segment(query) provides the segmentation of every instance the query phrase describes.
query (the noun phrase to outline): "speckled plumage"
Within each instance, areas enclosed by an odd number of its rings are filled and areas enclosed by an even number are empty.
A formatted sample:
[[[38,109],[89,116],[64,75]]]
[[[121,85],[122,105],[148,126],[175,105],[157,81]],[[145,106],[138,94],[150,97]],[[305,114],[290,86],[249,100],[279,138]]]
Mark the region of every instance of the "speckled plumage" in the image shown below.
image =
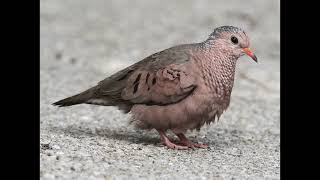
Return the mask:
[[[131,116],[130,122],[139,128],[146,129],[158,129],[162,140],[168,147],[182,149],[183,147],[171,143],[164,134],[164,130],[172,130],[184,143],[187,147],[194,147],[185,138],[183,134],[190,129],[200,129],[205,123],[209,123],[220,117],[223,112],[229,105],[231,92],[233,86],[236,62],[239,57],[246,53],[256,59],[253,53],[244,50],[249,48],[249,41],[244,31],[236,27],[228,26],[223,26],[214,30],[204,42],[192,44],[180,45],[161,51],[152,55],[133,65],[118,72],[102,81],[96,86],[84,92],[66,99],[54,103],[55,105],[66,106],[84,103],[111,106],[117,106],[126,113],[130,112]],[[237,44],[230,40],[233,36],[237,38]]]

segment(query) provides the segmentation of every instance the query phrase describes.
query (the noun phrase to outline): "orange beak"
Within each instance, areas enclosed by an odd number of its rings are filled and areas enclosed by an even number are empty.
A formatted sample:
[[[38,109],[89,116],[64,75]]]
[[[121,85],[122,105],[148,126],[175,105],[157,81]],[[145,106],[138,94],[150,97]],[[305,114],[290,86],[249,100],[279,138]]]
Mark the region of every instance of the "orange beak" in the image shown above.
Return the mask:
[[[257,62],[257,58],[255,54],[252,52],[250,48],[245,48],[243,49],[245,53],[249,56],[256,62]]]

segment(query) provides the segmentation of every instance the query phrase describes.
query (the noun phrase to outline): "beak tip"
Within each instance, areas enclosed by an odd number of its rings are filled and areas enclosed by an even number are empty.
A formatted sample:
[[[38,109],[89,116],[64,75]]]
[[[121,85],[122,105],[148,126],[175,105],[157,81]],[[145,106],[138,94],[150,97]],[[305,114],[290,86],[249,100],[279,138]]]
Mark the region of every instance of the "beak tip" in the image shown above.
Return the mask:
[[[257,63],[258,63],[258,60],[256,56],[255,55],[251,58]]]
[[[258,63],[258,60],[256,56],[251,50],[250,48],[244,48],[244,52],[249,56],[257,63]]]

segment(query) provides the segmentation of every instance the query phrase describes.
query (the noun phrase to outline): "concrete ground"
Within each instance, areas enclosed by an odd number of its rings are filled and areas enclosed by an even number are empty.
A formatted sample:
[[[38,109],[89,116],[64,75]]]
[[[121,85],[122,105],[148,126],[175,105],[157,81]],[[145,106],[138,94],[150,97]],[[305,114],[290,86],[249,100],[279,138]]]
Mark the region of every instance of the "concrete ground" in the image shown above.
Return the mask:
[[[164,0],[159,1],[141,0],[137,1],[125,0],[104,1],[100,0],[40,0],[40,7],[40,122],[40,178],[45,179],[280,179],[280,64],[279,1],[274,0],[254,1],[221,1],[203,0],[199,1],[183,0],[178,1]],[[203,41],[213,29],[222,25],[234,25],[245,29],[251,40],[251,46],[260,60],[258,64],[247,57],[243,57],[238,60],[236,78],[230,107],[221,117],[219,122],[203,127],[200,132],[190,132],[186,135],[193,140],[208,143],[211,148],[182,151],[168,149],[159,143],[159,137],[155,131],[139,131],[128,125],[127,116],[122,114],[114,107],[108,107],[81,105],[64,108],[53,107],[51,103],[86,89],[115,72],[155,52],[178,44]]]

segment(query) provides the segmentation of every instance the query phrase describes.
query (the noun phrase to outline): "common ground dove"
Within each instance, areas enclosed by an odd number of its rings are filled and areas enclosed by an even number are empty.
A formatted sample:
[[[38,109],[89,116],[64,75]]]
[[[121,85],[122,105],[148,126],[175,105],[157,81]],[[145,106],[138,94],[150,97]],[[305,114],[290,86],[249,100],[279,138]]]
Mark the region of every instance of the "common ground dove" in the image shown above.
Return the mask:
[[[69,106],[83,103],[107,106],[116,106],[125,113],[130,113],[130,123],[141,129],[155,129],[159,132],[162,143],[170,148],[177,149],[185,149],[197,147],[202,148],[206,148],[207,144],[200,144],[189,141],[184,134],[188,130],[196,129],[199,130],[205,123],[209,124],[219,118],[229,105],[231,92],[233,87],[236,61],[241,56],[246,54],[257,62],[257,58],[249,48],[249,39],[243,30],[239,28],[231,26],[222,26],[214,30],[205,41],[199,43],[179,45],[156,53],[120,71],[101,81],[95,86],[81,93],[54,103],[54,105],[63,106]],[[167,129],[174,132],[180,140],[179,145],[171,142],[165,133]]]

